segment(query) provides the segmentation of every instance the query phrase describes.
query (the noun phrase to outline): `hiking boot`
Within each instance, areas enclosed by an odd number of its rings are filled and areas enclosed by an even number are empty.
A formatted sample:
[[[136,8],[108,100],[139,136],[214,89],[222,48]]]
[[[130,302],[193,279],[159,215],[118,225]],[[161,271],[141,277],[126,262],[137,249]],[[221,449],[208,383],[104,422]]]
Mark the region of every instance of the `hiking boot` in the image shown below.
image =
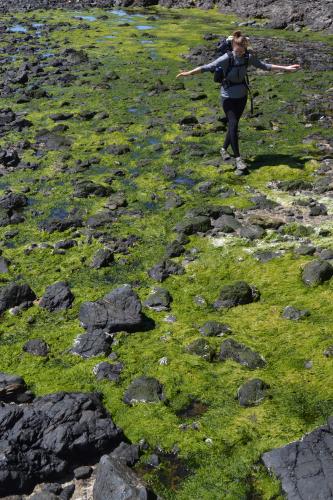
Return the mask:
[[[222,147],[220,150],[220,154],[222,158],[223,161],[227,161],[231,159],[231,157],[227,151],[227,150]]]
[[[235,175],[240,176],[248,175],[249,174],[249,170],[247,169],[245,169],[241,170],[236,168],[235,173],[234,171]]]
[[[248,169],[247,165],[246,164],[242,159],[243,158],[240,157],[236,158],[236,169],[242,171],[247,171]]]

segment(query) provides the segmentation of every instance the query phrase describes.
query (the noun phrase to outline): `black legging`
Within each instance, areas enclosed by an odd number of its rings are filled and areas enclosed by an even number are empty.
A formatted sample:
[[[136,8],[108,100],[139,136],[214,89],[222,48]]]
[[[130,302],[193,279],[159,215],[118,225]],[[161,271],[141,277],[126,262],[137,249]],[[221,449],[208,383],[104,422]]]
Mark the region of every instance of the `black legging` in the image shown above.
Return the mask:
[[[244,97],[236,99],[231,98],[227,98],[223,100],[223,108],[228,121],[228,128],[223,147],[225,150],[231,144],[235,157],[240,157],[238,139],[238,124],[241,117],[244,111],[246,104],[247,100],[247,96]]]

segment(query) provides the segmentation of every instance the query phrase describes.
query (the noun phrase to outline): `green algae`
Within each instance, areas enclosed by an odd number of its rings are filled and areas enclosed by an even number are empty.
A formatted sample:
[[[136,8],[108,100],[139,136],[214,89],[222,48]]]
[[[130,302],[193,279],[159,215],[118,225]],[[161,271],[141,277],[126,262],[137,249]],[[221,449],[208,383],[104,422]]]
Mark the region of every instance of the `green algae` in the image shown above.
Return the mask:
[[[296,439],[323,422],[333,409],[333,390],[327,382],[332,375],[332,361],[322,355],[325,348],[333,342],[330,325],[332,282],[312,290],[301,283],[301,270],[310,257],[294,257],[291,242],[277,242],[285,248],[285,254],[266,263],[256,262],[247,250],[270,247],[270,236],[258,245],[234,237],[224,246],[214,246],[210,239],[192,235],[187,248],[197,248],[197,259],[187,264],[184,276],[169,277],[165,284],[173,298],[171,313],[177,320],[171,324],[166,321],[167,313],[144,311],[156,324],[155,330],[128,335],[119,333],[113,350],[124,364],[120,383],[97,382],[91,370],[103,357],[84,360],[68,353],[74,339],[83,331],[78,322],[78,311],[82,302],[99,298],[116,286],[126,282],[133,283],[142,300],[146,298],[153,283],[146,272],[164,256],[165,247],[175,236],[172,229],[190,208],[213,203],[243,208],[251,206],[249,188],[259,190],[272,198],[287,202],[289,195],[271,190],[266,184],[273,180],[309,179],[317,166],[315,146],[301,142],[310,133],[293,113],[281,110],[281,102],[297,102],[304,85],[304,73],[255,76],[252,83],[261,96],[272,86],[279,99],[257,100],[257,107],[265,109],[264,123],[266,130],[255,130],[255,122],[248,118],[243,119],[241,130],[242,148],[251,159],[251,176],[236,179],[228,166],[221,172],[213,165],[223,136],[204,123],[199,130],[206,132],[200,137],[189,135],[179,125],[179,119],[191,114],[203,118],[220,116],[218,92],[209,75],[186,80],[184,90],[172,90],[178,69],[188,66],[180,55],[201,42],[205,32],[227,33],[233,30],[235,18],[212,11],[151,9],[158,17],[148,35],[134,27],[147,21],[131,19],[129,26],[121,26],[121,19],[109,13],[107,20],[98,20],[105,11],[94,8],[86,12],[98,18],[85,31],[69,11],[38,11],[16,16],[23,21],[32,17],[54,27],[62,20],[71,23],[40,37],[40,43],[48,44],[57,55],[67,47],[86,50],[90,61],[103,63],[95,73],[89,67],[73,66],[70,72],[79,78],[68,86],[42,85],[52,98],[33,99],[27,104],[18,104],[9,98],[3,99],[3,107],[9,106],[15,111],[28,111],[27,117],[34,125],[22,133],[12,132],[0,140],[2,146],[24,138],[33,142],[40,129],[57,125],[49,115],[69,110],[74,115],[65,134],[73,138],[69,160],[64,160],[64,150],[47,151],[39,161],[39,170],[13,172],[1,180],[17,192],[25,185],[32,187],[27,197],[32,200],[25,223],[17,226],[19,234],[8,241],[5,235],[11,227],[0,228],[3,254],[12,261],[9,274],[2,278],[3,284],[19,277],[27,282],[40,298],[48,285],[62,279],[68,282],[75,296],[72,308],[65,312],[49,313],[35,306],[15,316],[5,313],[1,320],[0,353],[2,371],[20,374],[37,395],[60,391],[101,391],[107,408],[129,439],[136,442],[144,438],[152,450],[157,447],[170,452],[176,445],[191,474],[174,489],[166,488],[155,474],[147,474],[147,480],[163,498],[207,499],[280,498],[279,483],[270,477],[259,462],[262,452]],[[74,199],[72,182],[77,176],[69,171],[77,163],[98,155],[101,169],[89,168],[79,176],[103,184],[113,168],[125,169],[125,178],[113,176],[112,189],[124,191],[130,209],[142,211],[140,216],[122,215],[107,230],[112,236],[123,237],[135,233],[140,239],[124,258],[117,254],[114,266],[100,270],[89,269],[89,261],[102,244],[94,239],[90,243],[83,230],[77,246],[58,256],[49,248],[38,248],[25,252],[31,243],[53,243],[71,236],[73,231],[49,234],[39,230],[38,223],[48,218],[54,209],[77,209],[84,219],[102,210],[106,199],[92,196],[83,200]],[[186,351],[186,346],[199,337],[198,329],[207,320],[222,321],[230,325],[233,337],[265,357],[268,366],[250,375],[261,377],[271,386],[270,397],[260,407],[241,409],[235,398],[238,387],[251,377],[246,369],[230,361],[210,363]],[[122,400],[124,392],[133,378],[141,375],[154,376],[164,385],[167,402],[129,407]],[[258,288],[262,295],[259,302],[220,312],[211,307],[222,287],[237,280],[245,280]],[[199,428],[182,430],[177,413],[190,397],[207,403],[207,410],[197,419]],[[172,181],[160,174],[166,164],[176,167],[178,176],[213,183],[213,189],[207,194]],[[22,352],[23,345],[29,338],[42,338],[51,346],[48,359],[39,359]],[[297,41],[322,39],[319,34],[282,32],[249,28],[249,34],[272,35]],[[287,321],[280,316],[287,304],[311,310],[310,316],[301,322]],[[164,207],[166,193],[171,190],[182,197],[184,206],[165,212]],[[82,109],[108,112],[110,116],[102,120],[81,121],[77,116]],[[110,155],[103,149],[111,144],[130,144],[130,151],[120,156]],[[327,74],[307,72],[320,92],[326,89]],[[288,225],[284,232],[290,236],[310,236],[298,226]],[[171,90],[153,94],[151,90],[159,77]],[[232,188],[236,194],[222,200],[217,195],[220,186]],[[199,88],[207,94],[207,99],[194,102],[188,97]],[[328,131],[314,124],[310,131],[325,136]],[[213,338],[208,342],[218,351],[223,339]],[[156,137],[162,149],[154,148],[148,137]],[[108,73],[115,70],[121,78],[109,81]],[[30,150],[22,156],[27,161],[36,160]],[[273,130],[270,123],[278,119],[280,131]],[[313,240],[319,245],[324,240],[314,234]],[[205,298],[202,306],[194,300],[197,296]],[[312,369],[305,369],[304,362],[313,361]],[[178,145],[181,153],[173,155],[171,150]],[[155,46],[139,44],[148,38]],[[195,156],[195,146],[199,147],[203,156]],[[165,366],[158,362],[164,356],[169,361]],[[148,128],[153,119],[161,122]],[[36,216],[31,209],[44,212]]]

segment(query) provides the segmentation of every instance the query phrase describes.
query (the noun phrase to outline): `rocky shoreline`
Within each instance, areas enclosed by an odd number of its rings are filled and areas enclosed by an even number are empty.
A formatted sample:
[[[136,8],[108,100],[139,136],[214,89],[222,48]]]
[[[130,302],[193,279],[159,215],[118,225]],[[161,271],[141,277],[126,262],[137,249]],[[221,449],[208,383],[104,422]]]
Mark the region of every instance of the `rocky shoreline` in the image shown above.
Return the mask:
[[[93,7],[103,8],[122,7],[149,7],[157,5],[169,8],[199,8],[207,10],[217,7],[221,13],[232,13],[245,18],[266,18],[270,20],[269,27],[280,29],[286,29],[307,27],[316,31],[326,30],[331,34],[333,30],[332,10],[333,6],[332,0],[325,1],[321,0],[312,1],[292,0],[258,0],[251,2],[244,0],[149,0],[17,0],[0,0],[0,12],[5,13],[19,11],[29,11],[37,9],[51,9],[58,8],[81,9]]]
[[[208,74],[198,79],[175,80],[178,71],[215,58],[217,40],[235,26],[235,17],[202,10],[126,10],[121,8],[73,12],[73,3],[70,10],[45,10],[4,15],[1,20],[0,199],[0,495],[14,495],[7,500],[112,500],[125,490],[130,498],[176,498],[182,500],[213,498],[280,498],[280,490],[293,491],[321,492],[323,500],[329,500],[331,453],[319,469],[316,465],[332,438],[333,388],[325,382],[331,379],[333,350],[331,293],[333,288],[333,144],[331,134],[333,119],[326,34],[275,30],[251,24],[247,27],[254,50],[273,63],[299,62],[303,69],[295,74],[251,72],[251,86],[255,99],[255,113],[246,112],[241,127],[241,147],[249,166],[249,176],[235,177],[232,160],[222,160],[219,149],[226,128],[219,106],[218,90]]]

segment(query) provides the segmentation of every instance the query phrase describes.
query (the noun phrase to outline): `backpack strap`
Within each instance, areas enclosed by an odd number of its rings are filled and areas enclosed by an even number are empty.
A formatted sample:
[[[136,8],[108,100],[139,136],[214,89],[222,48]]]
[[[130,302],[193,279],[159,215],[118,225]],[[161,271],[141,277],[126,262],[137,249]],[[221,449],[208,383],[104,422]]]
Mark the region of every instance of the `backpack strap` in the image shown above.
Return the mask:
[[[225,72],[225,78],[226,80],[227,76],[231,70],[234,65],[234,58],[232,50],[227,52],[228,58],[228,67],[226,71]]]

